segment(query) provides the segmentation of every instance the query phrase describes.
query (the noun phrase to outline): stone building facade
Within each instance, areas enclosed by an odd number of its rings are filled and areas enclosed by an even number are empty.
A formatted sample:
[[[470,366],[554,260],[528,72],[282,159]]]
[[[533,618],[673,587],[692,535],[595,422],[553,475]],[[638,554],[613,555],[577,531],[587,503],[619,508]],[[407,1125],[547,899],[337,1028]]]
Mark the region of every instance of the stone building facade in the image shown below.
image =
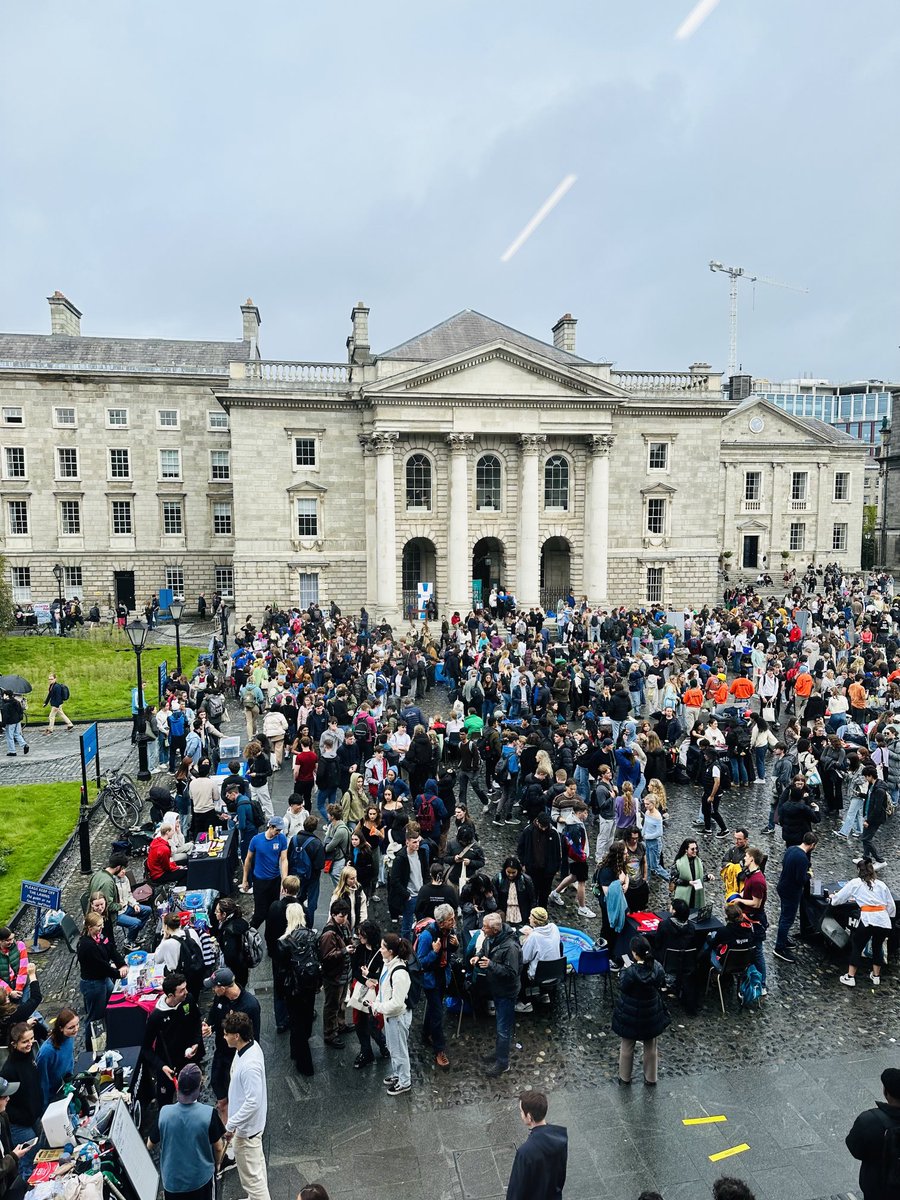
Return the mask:
[[[716,597],[721,552],[749,571],[780,565],[782,548],[792,563],[836,559],[858,565],[864,447],[820,422],[791,418],[760,399],[735,406],[722,392],[721,377],[701,362],[682,372],[623,371],[575,354],[575,320],[566,314],[545,343],[468,309],[383,354],[371,350],[366,306],[354,307],[346,363],[265,361],[259,355],[259,311],[250,300],[242,308],[242,339],[232,343],[82,337],[78,309],[58,293],[51,298],[51,335],[0,335],[0,441],[2,544],[17,599],[49,600],[56,592],[51,568],[63,565],[66,593],[141,604],[150,593],[168,585],[192,601],[199,591],[230,590],[241,616],[267,604],[336,599],[346,611],[365,602],[374,615],[395,617],[415,601],[417,583],[431,583],[441,611],[465,610],[495,582],[513,590],[521,603],[553,605],[568,587],[597,601],[693,605]]]

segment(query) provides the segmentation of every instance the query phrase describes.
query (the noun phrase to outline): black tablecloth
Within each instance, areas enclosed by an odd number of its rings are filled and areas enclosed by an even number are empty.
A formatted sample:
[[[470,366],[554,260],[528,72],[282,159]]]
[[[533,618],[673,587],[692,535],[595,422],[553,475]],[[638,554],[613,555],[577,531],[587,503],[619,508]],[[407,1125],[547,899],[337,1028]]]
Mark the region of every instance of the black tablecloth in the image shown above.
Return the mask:
[[[108,1005],[106,1011],[107,1049],[115,1049],[121,1052],[133,1047],[140,1047],[143,1042],[148,1013],[140,1004],[118,1004],[113,1006]]]
[[[230,896],[234,889],[234,877],[238,862],[238,843],[237,830],[232,827],[227,836],[223,853],[213,858],[206,857],[190,858],[187,865],[188,874],[187,887],[189,891],[211,889],[215,890],[222,896]]]

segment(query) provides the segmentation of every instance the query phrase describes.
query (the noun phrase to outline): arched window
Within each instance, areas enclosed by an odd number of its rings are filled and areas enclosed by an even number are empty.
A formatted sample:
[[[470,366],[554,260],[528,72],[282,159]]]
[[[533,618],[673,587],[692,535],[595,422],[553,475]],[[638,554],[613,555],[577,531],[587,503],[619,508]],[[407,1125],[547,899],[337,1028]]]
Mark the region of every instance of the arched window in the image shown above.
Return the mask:
[[[430,510],[432,495],[432,469],[430,460],[423,454],[417,453],[410,456],[406,464],[406,509],[417,509]]]
[[[499,512],[501,508],[501,484],[502,472],[500,460],[496,455],[487,454],[479,458],[476,467],[476,509],[480,511],[492,511]]]
[[[555,454],[546,459],[544,477],[544,507],[548,509],[568,511],[569,507],[569,465],[567,460],[563,455]]]

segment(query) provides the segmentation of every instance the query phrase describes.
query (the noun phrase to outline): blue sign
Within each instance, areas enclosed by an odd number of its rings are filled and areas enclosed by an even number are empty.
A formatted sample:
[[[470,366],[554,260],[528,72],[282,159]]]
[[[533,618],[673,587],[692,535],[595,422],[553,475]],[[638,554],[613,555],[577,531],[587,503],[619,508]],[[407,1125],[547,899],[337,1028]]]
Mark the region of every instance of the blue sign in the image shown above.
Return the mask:
[[[174,598],[174,591],[170,588],[160,588],[159,593],[159,603],[160,607],[157,616],[157,621],[167,621],[171,619],[169,610],[171,603]]]
[[[61,889],[37,882],[22,880],[20,898],[22,904],[44,909],[59,909],[61,905]]]
[[[93,723],[80,735],[80,739],[83,763],[86,768],[97,756],[98,752],[98,727],[96,723]]]
[[[168,672],[167,659],[160,662],[158,669],[158,701],[162,701],[165,689],[165,684],[168,677]],[[145,701],[146,704],[146,696]]]

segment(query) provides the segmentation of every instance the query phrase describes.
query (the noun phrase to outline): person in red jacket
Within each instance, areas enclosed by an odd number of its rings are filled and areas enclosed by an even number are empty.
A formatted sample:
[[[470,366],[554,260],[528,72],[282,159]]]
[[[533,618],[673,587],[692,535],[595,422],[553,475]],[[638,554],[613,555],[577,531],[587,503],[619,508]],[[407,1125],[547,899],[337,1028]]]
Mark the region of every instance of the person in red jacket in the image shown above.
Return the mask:
[[[172,849],[168,838],[173,832],[173,827],[169,824],[163,824],[158,833],[151,841],[148,851],[146,870],[148,878],[155,883],[171,882],[177,884],[186,884],[188,872],[186,868],[179,867],[172,857]]]

